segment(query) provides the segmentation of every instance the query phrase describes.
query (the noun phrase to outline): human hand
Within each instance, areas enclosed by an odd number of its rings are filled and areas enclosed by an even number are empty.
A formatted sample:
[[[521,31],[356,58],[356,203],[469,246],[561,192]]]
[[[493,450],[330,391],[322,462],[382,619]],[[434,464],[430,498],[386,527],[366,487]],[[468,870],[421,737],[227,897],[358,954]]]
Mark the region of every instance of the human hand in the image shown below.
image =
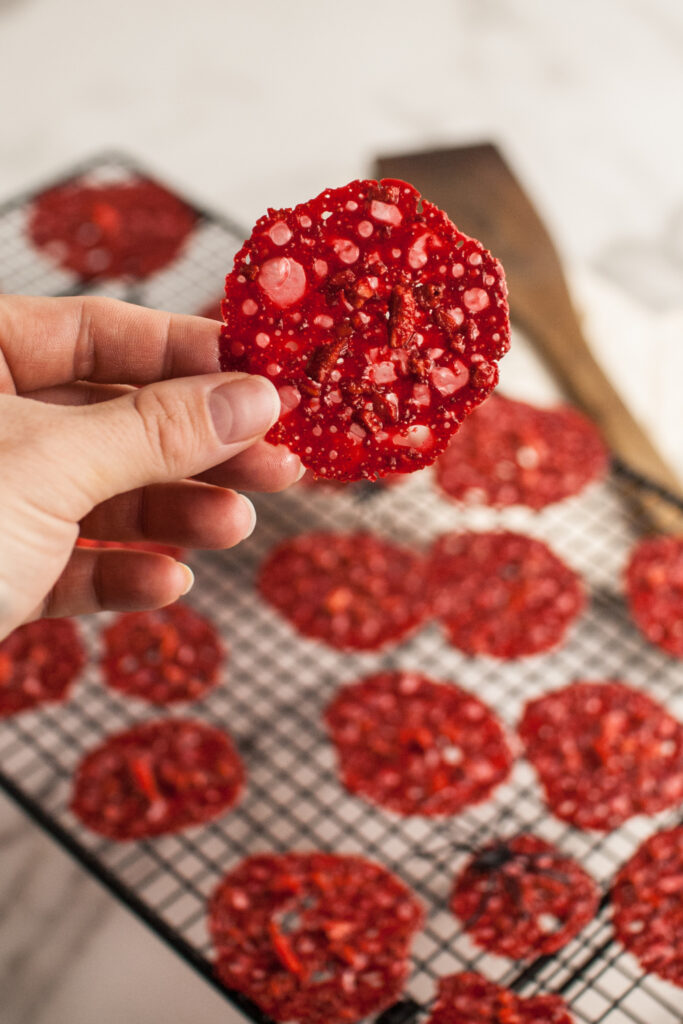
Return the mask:
[[[255,522],[252,503],[229,488],[274,491],[291,485],[303,471],[296,455],[260,440],[280,413],[277,390],[266,379],[218,371],[219,323],[202,318],[168,314],[102,298],[57,299],[5,296],[0,298],[0,639],[19,624],[41,616],[62,616],[106,609],[129,610],[163,606],[180,597],[193,583],[190,569],[166,556],[138,551],[74,548],[80,530],[84,537],[119,541],[150,540],[188,547],[225,548],[248,536]]]

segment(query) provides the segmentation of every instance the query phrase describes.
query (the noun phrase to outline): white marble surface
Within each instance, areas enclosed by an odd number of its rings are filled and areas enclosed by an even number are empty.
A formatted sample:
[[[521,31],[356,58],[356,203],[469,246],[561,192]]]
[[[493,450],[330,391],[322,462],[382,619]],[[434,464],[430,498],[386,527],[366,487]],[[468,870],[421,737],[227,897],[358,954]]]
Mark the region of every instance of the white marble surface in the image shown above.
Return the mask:
[[[122,0],[107,6],[86,0],[0,0],[0,198],[26,187],[101,147],[125,147],[197,197],[251,220],[268,205],[287,205],[366,171],[374,153],[490,138],[499,141],[536,200],[573,270],[572,281],[596,348],[614,367],[618,381],[683,471],[683,416],[679,389],[683,374],[683,138],[679,128],[683,88],[683,9],[677,0],[576,0],[570,5],[537,0],[373,0],[237,3],[230,0]],[[0,1018],[4,1024],[220,1024],[239,1020],[222,1000],[7,803],[0,799]],[[542,399],[551,388],[520,347],[504,371],[509,387]]]

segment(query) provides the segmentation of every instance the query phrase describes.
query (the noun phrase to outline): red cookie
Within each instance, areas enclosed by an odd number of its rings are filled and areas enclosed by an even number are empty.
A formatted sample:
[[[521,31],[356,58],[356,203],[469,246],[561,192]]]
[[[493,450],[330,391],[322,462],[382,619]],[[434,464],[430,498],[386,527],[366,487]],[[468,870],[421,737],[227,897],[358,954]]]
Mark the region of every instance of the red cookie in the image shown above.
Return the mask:
[[[432,548],[430,579],[434,611],[446,627],[449,640],[454,646],[471,655],[489,655],[503,659],[513,659],[550,650],[561,644],[570,625],[583,610],[585,599],[581,579],[542,541],[512,532],[450,533],[439,537]]]
[[[658,975],[683,988],[683,827],[678,827],[657,833],[646,840],[618,873],[612,892],[613,917],[616,934],[627,950],[636,956],[644,970]]]
[[[325,712],[325,720],[336,748],[343,782],[348,790],[399,814],[455,815],[466,806],[484,801],[509,775],[512,759],[502,728],[488,707],[478,699],[453,684],[437,683],[416,672],[382,672],[342,688]]]
[[[69,619],[44,619],[31,622],[16,629],[0,643],[0,718],[9,716],[20,711],[33,708],[43,703],[61,701],[67,698],[72,683],[85,664],[85,652],[73,621]]]
[[[551,995],[523,998],[473,972],[464,972],[444,977],[439,981],[437,1002],[426,1024],[574,1024],[564,1001],[559,996]]]
[[[209,903],[209,926],[217,952],[216,972],[228,988],[241,992],[277,1021],[296,1021],[306,1024],[339,1024],[356,1021],[393,1003],[400,994],[407,974],[406,960],[413,935],[422,925],[423,911],[410,890],[384,867],[359,857],[319,853],[257,854],[243,861],[222,880]]]
[[[550,808],[556,816],[582,829],[613,830],[636,814],[653,814],[683,801],[683,726],[651,697],[618,681],[598,682],[579,681],[528,703],[519,727],[527,757],[534,765]]]
[[[638,627],[649,641],[677,658],[683,658],[683,537],[662,536],[645,539],[637,545],[632,553],[626,572],[626,594],[631,614]]]
[[[533,835],[523,834],[509,840],[497,840],[481,848],[467,863],[455,882],[450,903],[451,911],[464,922],[464,928],[478,945],[492,952],[515,959],[533,958],[553,953],[567,944],[595,916],[599,901],[599,892],[596,884],[577,862],[549,843]]]
[[[60,266],[85,278],[122,278],[143,279],[166,266],[176,258],[196,222],[196,214],[178,198],[156,183],[142,178],[127,181],[98,185],[75,181],[52,189],[39,196],[32,207],[28,227],[32,242]]]
[[[158,705],[198,699],[216,685],[224,653],[221,642],[213,626],[185,604],[175,604],[158,610],[122,614],[103,631],[104,650],[102,665],[106,684],[128,696],[136,696]]]
[[[579,492],[589,483],[604,476],[608,466],[608,453],[595,426],[569,405],[546,409],[495,394],[468,418],[436,464],[436,477],[439,487],[452,498],[472,504],[478,503],[501,507],[520,504],[538,510]]]
[[[120,840],[141,839],[178,831],[217,818],[236,803],[242,790],[244,775],[242,763],[228,734],[197,721],[170,719],[140,724],[108,738],[84,758],[76,772],[71,809],[87,827],[111,839]]]
[[[416,553],[368,533],[344,534],[314,532],[297,536],[282,543],[271,552],[261,568],[258,583],[261,594],[303,634],[323,641],[340,650],[377,650],[404,637],[423,622],[429,610],[424,581],[424,559]]]
[[[227,278],[221,350],[221,368],[261,374],[272,380],[280,391],[283,413],[266,440],[287,444],[316,475],[350,481],[397,471],[409,472],[431,464],[444,449],[463,418],[489,394],[498,380],[497,362],[509,348],[508,304],[502,267],[477,241],[462,234],[439,209],[421,197],[413,187],[401,181],[357,181],[326,192],[294,209],[272,210],[258,221]]]
[[[184,549],[179,547],[148,541],[128,541],[124,542],[95,540],[79,536],[76,546],[84,548],[97,549],[140,550],[140,551],[167,555],[177,560],[184,556]]]

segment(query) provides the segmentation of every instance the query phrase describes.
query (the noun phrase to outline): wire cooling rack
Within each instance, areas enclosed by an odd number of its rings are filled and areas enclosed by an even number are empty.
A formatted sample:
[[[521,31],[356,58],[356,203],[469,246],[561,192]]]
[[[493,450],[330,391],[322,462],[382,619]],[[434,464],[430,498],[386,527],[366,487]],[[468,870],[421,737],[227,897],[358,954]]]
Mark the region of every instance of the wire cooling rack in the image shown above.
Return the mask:
[[[322,727],[321,713],[340,685],[382,668],[416,668],[438,679],[455,681],[491,704],[512,733],[525,701],[576,679],[620,678],[651,693],[683,719],[683,666],[645,642],[631,624],[619,589],[626,554],[641,528],[631,504],[633,489],[658,490],[617,464],[607,481],[537,515],[520,508],[500,512],[462,507],[439,498],[427,470],[390,489],[360,484],[344,489],[294,487],[288,494],[256,498],[260,525],[251,539],[227,553],[196,555],[197,580],[190,603],[215,622],[231,651],[223,682],[203,700],[170,714],[196,717],[230,730],[248,767],[248,786],[240,805],[214,823],[150,841],[120,844],[105,841],[84,829],[68,809],[73,770],[83,755],[111,732],[160,715],[142,701],[120,697],[102,685],[97,662],[100,631],[109,616],[85,619],[80,623],[91,658],[69,702],[10,717],[0,723],[0,785],[87,868],[252,1020],[266,1024],[268,1019],[240,995],[226,991],[213,977],[205,914],[206,900],[221,876],[249,852],[317,849],[366,855],[386,865],[411,886],[426,906],[427,923],[413,946],[413,967],[403,1000],[381,1015],[377,1024],[407,1024],[424,1019],[440,975],[472,969],[523,994],[562,993],[578,1024],[674,1024],[681,1021],[679,990],[644,973],[612,937],[608,893],[612,875],[648,834],[679,820],[681,811],[636,818],[606,837],[573,829],[547,813],[530,767],[520,758],[510,779],[490,800],[451,819],[402,818],[348,795],[337,780],[333,752]],[[546,540],[584,576],[591,603],[560,651],[507,663],[467,657],[447,645],[437,625],[428,625],[401,645],[382,654],[343,654],[301,637],[258,597],[253,585],[256,569],[272,546],[286,536],[308,529],[368,529],[420,547],[445,530],[496,525],[524,531]],[[452,879],[466,855],[456,849],[530,829],[578,859],[600,883],[604,894],[598,915],[576,939],[556,954],[521,965],[474,948],[447,907]],[[0,206],[0,287],[7,292],[55,294],[101,291],[162,308],[195,312],[221,294],[223,277],[243,236],[233,223],[194,204],[200,219],[191,243],[174,265],[141,285],[83,282],[47,263],[26,241],[24,229],[30,194]],[[72,170],[67,178],[86,173],[99,180],[144,172],[126,158],[106,155]]]

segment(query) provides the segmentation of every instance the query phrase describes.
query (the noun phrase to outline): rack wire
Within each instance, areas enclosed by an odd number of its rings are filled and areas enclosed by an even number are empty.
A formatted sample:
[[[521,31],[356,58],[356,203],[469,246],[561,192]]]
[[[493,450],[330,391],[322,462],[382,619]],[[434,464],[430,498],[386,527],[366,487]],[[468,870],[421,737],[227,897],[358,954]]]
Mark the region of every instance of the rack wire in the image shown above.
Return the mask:
[[[233,551],[195,556],[196,584],[189,603],[214,621],[231,652],[222,683],[203,700],[165,714],[193,716],[229,729],[247,766],[248,786],[240,804],[215,822],[156,840],[118,844],[94,836],[68,811],[72,774],[82,756],[111,732],[161,715],[158,709],[103,687],[98,666],[99,634],[109,615],[83,619],[80,626],[91,657],[69,702],[19,714],[0,722],[0,785],[52,836],[221,992],[257,1024],[270,1020],[239,994],[227,991],[214,977],[205,914],[207,898],[222,875],[250,852],[313,849],[362,854],[383,863],[412,887],[427,908],[427,923],[414,944],[412,968],[404,999],[377,1018],[377,1024],[410,1024],[425,1017],[440,975],[472,969],[523,994],[562,993],[578,1024],[673,1024],[682,1020],[677,988],[644,973],[614,939],[609,918],[609,886],[614,873],[648,835],[679,820],[681,811],[635,818],[608,836],[579,831],[554,818],[546,809],[530,766],[519,758],[510,780],[486,802],[449,819],[403,818],[349,795],[339,783],[332,749],[322,726],[322,711],[339,686],[382,668],[416,668],[439,680],[455,681],[488,702],[507,724],[511,737],[525,701],[577,679],[621,678],[645,690],[683,719],[683,666],[644,641],[631,623],[621,593],[621,574],[628,551],[643,527],[631,505],[633,487],[648,490],[674,509],[683,505],[616,462],[608,480],[538,514],[520,508],[498,511],[462,507],[439,497],[427,470],[390,489],[361,484],[342,489],[296,487],[284,495],[255,497],[260,525],[252,537]],[[435,623],[384,653],[343,654],[301,637],[257,596],[253,576],[266,553],[284,537],[309,529],[367,529],[421,547],[444,530],[497,526],[521,530],[542,538],[583,575],[590,595],[589,606],[561,650],[508,663],[466,656],[449,646]],[[596,918],[560,952],[523,965],[481,951],[472,944],[448,909],[449,890],[469,846],[531,830],[577,858],[602,886],[603,896]],[[34,190],[0,206],[0,287],[6,292],[65,294],[101,292],[172,310],[195,312],[221,294],[224,274],[244,235],[233,222],[194,203],[199,222],[189,245],[171,267],[133,288],[116,282],[84,282],[48,263],[26,240],[24,226]],[[97,180],[147,173],[124,155],[106,154],[72,169],[62,180],[87,174]]]

